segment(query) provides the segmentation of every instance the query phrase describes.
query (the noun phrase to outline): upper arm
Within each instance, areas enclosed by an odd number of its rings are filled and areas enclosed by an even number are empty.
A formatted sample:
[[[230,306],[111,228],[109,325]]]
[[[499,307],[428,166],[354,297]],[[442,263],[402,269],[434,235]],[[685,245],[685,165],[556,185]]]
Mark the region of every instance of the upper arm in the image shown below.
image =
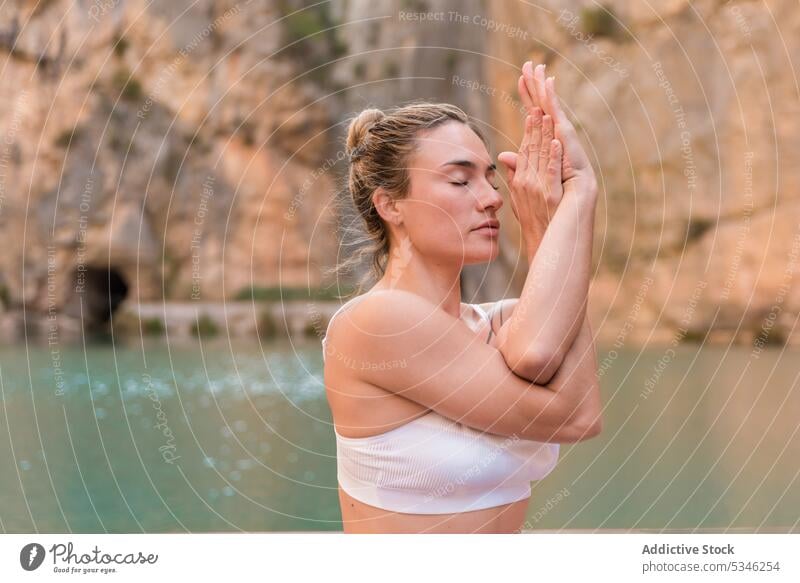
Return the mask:
[[[351,366],[360,379],[423,405],[446,417],[482,431],[546,442],[569,442],[578,440],[578,428],[573,422],[573,412],[561,394],[517,376],[507,365],[499,351],[479,337],[462,322],[420,296],[400,290],[372,292],[350,310],[346,329],[334,325],[329,332],[329,341]]]
[[[543,384],[548,383],[553,377],[563,361],[567,348],[563,346],[552,346],[548,347],[536,346],[519,347],[507,345],[509,327],[512,314],[519,304],[519,298],[510,298],[487,304],[481,304],[487,311],[491,319],[492,331],[491,344],[497,348],[506,359],[510,368],[519,376]]]

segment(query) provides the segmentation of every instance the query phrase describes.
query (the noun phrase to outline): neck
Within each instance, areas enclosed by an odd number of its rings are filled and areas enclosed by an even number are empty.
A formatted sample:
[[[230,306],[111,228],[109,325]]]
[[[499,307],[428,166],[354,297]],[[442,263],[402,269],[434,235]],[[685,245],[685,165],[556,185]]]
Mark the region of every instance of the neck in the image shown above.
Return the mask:
[[[384,276],[372,289],[401,289],[422,296],[456,318],[461,318],[461,300],[460,277],[462,268],[461,264],[423,256],[414,248],[409,239],[405,240],[392,248]]]

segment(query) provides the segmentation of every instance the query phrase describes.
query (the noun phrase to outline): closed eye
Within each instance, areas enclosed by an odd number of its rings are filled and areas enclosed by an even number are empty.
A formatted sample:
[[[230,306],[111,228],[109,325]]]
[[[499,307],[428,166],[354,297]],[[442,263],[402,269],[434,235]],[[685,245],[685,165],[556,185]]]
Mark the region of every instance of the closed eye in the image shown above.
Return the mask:
[[[469,185],[469,181],[464,181],[462,182],[450,182],[450,185],[451,184],[464,187]],[[499,190],[499,186],[497,186],[490,181],[490,183],[491,187],[495,190]]]
[[[487,179],[494,190],[499,190],[499,186],[495,184],[496,174],[495,170],[491,169],[488,174],[488,175]]]

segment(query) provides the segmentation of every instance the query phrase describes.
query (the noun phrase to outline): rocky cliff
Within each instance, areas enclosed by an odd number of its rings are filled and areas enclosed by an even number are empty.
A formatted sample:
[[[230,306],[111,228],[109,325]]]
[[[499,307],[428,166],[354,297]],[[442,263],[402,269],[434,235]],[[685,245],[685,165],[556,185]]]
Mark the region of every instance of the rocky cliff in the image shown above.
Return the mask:
[[[341,1],[307,7],[297,1],[250,1],[146,2],[142,0],[14,1],[0,9],[0,58],[5,94],[0,103],[0,234],[5,249],[0,265],[6,305],[79,315],[81,293],[98,321],[123,300],[229,300],[254,287],[316,287],[325,283],[324,272],[348,248],[340,245],[341,227],[358,220],[333,204],[341,195],[341,138],[347,116],[367,105],[385,106],[415,98],[450,101],[465,107],[493,132],[497,151],[513,148],[521,133],[515,82],[522,61],[546,62],[601,178],[601,197],[596,226],[596,267],[591,304],[593,320],[609,341],[698,338],[779,341],[792,338],[800,297],[792,278],[800,245],[798,105],[797,61],[800,17],[793,2],[711,1],[650,3],[550,1],[535,3],[438,0],[393,2]],[[518,294],[524,276],[514,229],[506,229],[501,258],[490,266],[473,266],[464,273],[468,302]],[[509,204],[504,206],[504,224],[514,224]]]
[[[525,22],[526,37],[487,30],[487,47],[495,64],[486,71],[487,83],[501,94],[514,94],[518,64],[526,59],[546,63],[592,158],[601,183],[601,198],[596,225],[596,269],[591,302],[593,320],[612,339],[680,341],[684,338],[776,342],[798,337],[794,329],[800,305],[800,286],[792,276],[797,267],[800,239],[799,154],[800,92],[797,81],[800,46],[800,15],[791,1],[672,1],[655,3],[608,1],[603,9],[594,3],[559,1],[490,3],[491,19],[508,25]],[[492,117],[505,150],[520,136],[518,104],[492,97]]]
[[[333,217],[328,207],[335,189],[332,177],[324,172],[309,181],[309,174],[323,165],[331,150],[326,131],[334,114],[303,67],[310,55],[300,58],[286,47],[301,33],[286,15],[293,9],[280,3],[210,1],[179,3],[110,0],[106,2],[17,2],[3,7],[0,28],[5,95],[0,116],[4,134],[1,231],[4,250],[0,265],[9,303],[41,310],[53,308],[75,313],[80,293],[121,295],[138,300],[231,298],[253,286],[319,286],[319,266],[334,262],[336,249]]]

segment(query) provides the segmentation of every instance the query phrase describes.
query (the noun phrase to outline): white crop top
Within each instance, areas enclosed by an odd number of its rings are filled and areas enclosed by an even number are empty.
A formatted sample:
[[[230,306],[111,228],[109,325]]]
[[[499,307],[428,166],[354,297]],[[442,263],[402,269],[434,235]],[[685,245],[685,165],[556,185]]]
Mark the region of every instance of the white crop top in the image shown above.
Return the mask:
[[[549,474],[556,465],[559,454],[559,444],[540,442],[482,432],[431,411],[387,432],[367,437],[353,438],[342,436],[334,429],[337,447],[337,476],[340,486],[352,497],[369,505],[396,512],[419,514],[439,514],[472,511],[506,504],[531,497],[531,480],[540,480]],[[490,316],[477,304],[465,304],[477,310],[485,319]],[[329,323],[350,302],[346,302],[331,316]],[[323,338],[323,361],[327,349]]]

